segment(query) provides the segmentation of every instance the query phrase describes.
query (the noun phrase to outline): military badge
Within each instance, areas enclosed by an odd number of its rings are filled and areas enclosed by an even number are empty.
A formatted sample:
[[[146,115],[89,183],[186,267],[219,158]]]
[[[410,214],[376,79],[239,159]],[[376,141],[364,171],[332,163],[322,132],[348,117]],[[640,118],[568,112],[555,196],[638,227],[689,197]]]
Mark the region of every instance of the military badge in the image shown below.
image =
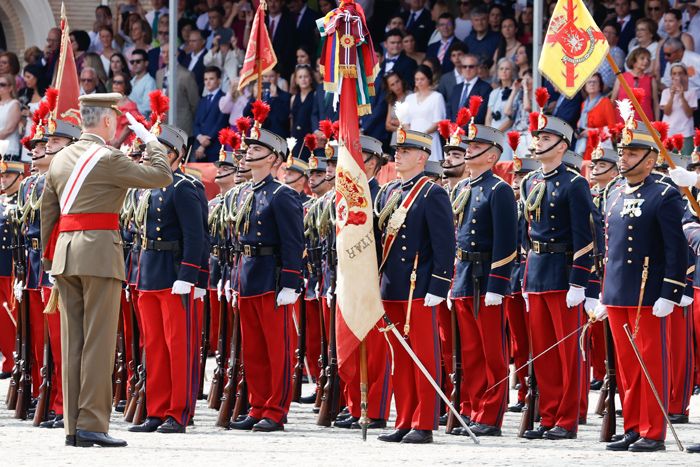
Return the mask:
[[[455,132],[450,136],[449,145],[454,146],[459,146],[461,143],[461,138],[458,132]]]
[[[54,134],[56,129],[56,123],[54,118],[50,117],[48,119],[48,133],[50,134]]]
[[[403,128],[399,127],[397,131],[397,144],[401,144],[405,143],[407,136],[406,132]]]
[[[627,216],[632,217],[641,217],[641,206],[645,200],[638,198],[634,198],[630,199],[624,199],[623,209],[621,211],[620,216],[623,217]]]
[[[334,151],[333,147],[329,144],[326,144],[325,149],[324,147],[324,152],[327,159],[332,159],[334,155]]]
[[[219,160],[220,162],[224,162],[226,158],[226,154],[224,149],[222,145],[220,152],[219,153]]]
[[[592,151],[591,156],[592,161],[596,161],[602,158],[603,156],[603,151],[601,147],[600,146],[596,146],[596,148]]]
[[[293,158],[291,154],[292,153],[290,153],[287,158],[286,163],[287,168],[289,168],[293,166]]]
[[[520,158],[514,156],[513,159],[513,170],[516,172],[520,171],[522,168],[522,162],[520,159]]]
[[[37,124],[39,125],[36,125],[36,131],[35,129],[34,139],[42,139],[44,136],[43,126],[41,124]]]
[[[696,164],[700,162],[700,155],[698,152],[694,151],[693,152],[691,155],[691,162],[694,164]]]
[[[352,35],[348,34],[343,34],[340,39],[340,43],[342,47],[347,49],[355,45],[355,39]]]
[[[540,113],[538,117],[538,130],[543,130],[547,125],[547,117],[542,113]]]
[[[622,136],[621,141],[622,145],[629,145],[631,142],[633,138],[633,133],[631,129],[626,127],[622,130]]]
[[[666,164],[666,162],[664,158],[660,153],[657,157],[656,164],[657,165],[662,165]]]
[[[313,154],[309,157],[308,164],[310,170],[315,170],[318,166],[318,161],[316,157]]]
[[[478,130],[475,124],[474,123],[470,123],[469,125],[468,138],[471,140],[475,139],[477,135],[478,131]]]
[[[8,164],[3,160],[1,161],[0,162],[0,173],[6,173],[8,168]]]

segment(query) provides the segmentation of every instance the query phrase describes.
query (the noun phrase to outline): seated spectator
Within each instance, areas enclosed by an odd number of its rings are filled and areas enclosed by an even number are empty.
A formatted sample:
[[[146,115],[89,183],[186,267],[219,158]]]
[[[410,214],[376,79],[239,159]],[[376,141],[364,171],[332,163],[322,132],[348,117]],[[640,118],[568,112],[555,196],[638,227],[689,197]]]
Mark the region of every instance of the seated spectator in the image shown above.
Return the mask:
[[[409,10],[405,12],[403,16],[406,27],[406,32],[412,33],[415,38],[417,51],[422,52],[426,51],[429,39],[435,28],[435,24],[431,17],[431,13],[426,7],[427,0],[411,0],[408,2]]]
[[[20,74],[20,65],[18,57],[14,52],[4,51],[6,52],[0,52],[0,75],[4,75],[8,74],[15,77],[15,88],[19,90],[24,86],[24,82]],[[36,61],[32,61],[26,60],[26,51],[25,53],[25,63],[30,64],[36,63]]]
[[[574,95],[571,99],[567,99],[564,95],[558,92],[549,81],[543,80],[544,86],[548,89],[550,96],[550,100],[547,107],[548,111],[554,116],[568,122],[577,122],[580,116],[582,99],[580,93]],[[575,134],[571,146],[575,148]]]
[[[197,105],[200,100],[201,94],[198,89],[197,84],[192,73],[180,64],[175,67],[176,87],[175,91],[178,97],[176,103],[176,108],[174,109],[176,126],[180,128],[190,136],[192,133],[193,123]],[[168,55],[170,46],[168,42],[160,45],[161,59],[165,66],[156,72],[156,86],[169,96],[168,75],[167,77],[169,59]]]
[[[220,36],[229,40],[220,39],[219,43],[225,42],[230,43],[230,38],[233,34],[233,30],[223,26],[224,16],[224,9],[220,6],[216,6],[209,8],[207,14],[208,20],[206,29],[208,33],[206,44],[207,50],[212,48],[215,37]]]
[[[90,36],[86,31],[80,30],[75,30],[70,32],[69,38],[71,42],[76,65],[77,72],[80,73],[84,64],[85,57],[90,45]]]
[[[236,38],[231,29],[223,28],[219,28],[214,34],[212,41],[212,48],[208,50],[204,57],[204,66],[215,66],[222,70],[222,88],[228,89],[230,81],[238,77],[238,70],[242,64],[244,56],[244,51],[239,48],[237,42]]]
[[[470,16],[472,4],[469,0],[459,0],[459,16],[455,20],[455,35],[462,43],[471,32],[472,28],[472,24]]]
[[[110,69],[110,62],[111,56],[115,53],[120,51],[112,46],[114,38],[111,26],[102,26],[99,31],[98,35],[102,46],[102,51],[100,54],[100,58],[102,62],[103,71],[104,70],[106,74]]]
[[[438,86],[438,90],[443,96],[447,104],[450,101],[453,89],[464,81],[461,73],[462,69],[461,60],[462,56],[466,53],[466,47],[460,42],[456,42],[452,44],[449,52],[450,58],[453,64],[453,71],[443,74],[440,78]]]
[[[406,33],[405,24],[403,17],[398,13],[391,15],[388,21],[384,31],[385,35],[389,31],[393,29],[397,29],[403,33],[405,38]]]
[[[223,96],[219,102],[219,108],[222,113],[229,115],[229,126],[232,128],[236,128],[236,120],[242,116],[250,98],[250,86],[246,86],[243,90],[239,91],[238,88],[239,78],[235,78],[231,82],[227,93]]]
[[[670,7],[668,0],[647,0],[644,5],[644,16],[652,20],[655,24],[659,25],[658,31],[657,31],[662,40],[668,37],[668,33],[665,29],[664,24],[664,15],[669,11]]]
[[[431,71],[433,75],[432,78],[431,87],[436,90],[438,83],[441,76],[440,65],[437,58],[433,57],[426,57],[421,64],[428,67]]]
[[[4,140],[8,141],[8,146],[4,155],[7,160],[19,160],[20,154],[20,137],[19,128],[21,120],[21,114],[20,103],[16,98],[16,94],[15,81],[13,76],[8,74],[2,74],[0,77],[0,140]]]
[[[310,153],[303,143],[304,138],[307,134],[312,133],[314,129],[311,125],[311,115],[316,84],[313,75],[313,71],[310,65],[298,65],[292,80],[296,84],[297,93],[291,96],[291,136],[297,139],[297,144],[293,149],[293,156],[304,160],[308,160]]]
[[[520,149],[528,147],[530,139],[529,124],[529,116],[532,110],[533,84],[532,74],[531,70],[526,70],[520,75],[522,77],[514,82],[514,93],[517,90],[516,100],[514,102],[512,129],[521,133],[521,141],[518,147],[518,153],[520,153]]]
[[[657,51],[659,44],[659,37],[656,32],[657,26],[654,22],[647,18],[639,18],[636,23],[636,37],[630,41],[628,48],[628,55],[634,50],[639,47],[644,48],[650,52],[651,56],[651,61],[646,71],[646,72],[651,73],[656,69],[656,61]]]
[[[623,69],[625,60],[625,54],[618,45],[619,34],[620,30],[618,23],[611,21],[612,22],[605,23],[602,29],[603,34],[605,35],[609,45],[609,52],[619,69]],[[607,60],[604,60],[601,65],[598,71],[601,75],[604,83],[604,92],[609,92],[612,88],[617,80],[616,76]]]
[[[25,86],[17,92],[17,98],[20,103],[21,107],[23,129],[20,136],[28,136],[31,132],[32,123],[31,116],[37,110],[46,90],[47,85],[44,81],[43,68],[36,64],[25,66],[23,73],[23,77]],[[22,147],[21,152],[23,159],[28,159],[32,157],[26,148]]]
[[[581,92],[583,100],[580,117],[577,123],[575,131],[577,142],[576,140],[575,152],[583,155],[583,160],[590,160],[590,156],[593,149],[592,145],[588,141],[588,130],[595,129],[612,128],[616,122],[615,118],[616,112],[612,102],[607,96],[603,94],[603,82],[600,73],[596,72],[589,78]]]
[[[156,35],[161,25],[160,18],[163,16],[168,15],[169,11],[168,6],[168,0],[152,0],[151,4],[153,9],[146,13],[145,17],[146,23],[152,28],[154,36]]]
[[[156,46],[147,51],[149,62],[148,72],[155,78],[157,71],[164,67],[163,61],[161,59],[161,47],[169,42],[169,15],[160,16],[157,37]]]
[[[492,87],[478,76],[479,65],[479,61],[478,57],[472,54],[464,54],[461,61],[462,67],[463,83],[456,86],[452,93],[452,97],[447,106],[447,118],[454,121],[460,108],[468,106],[470,97],[476,95],[481,96],[484,102],[479,109],[478,113],[475,117],[475,123],[482,124],[485,122],[487,103]]]
[[[500,32],[501,34],[501,41],[494,55],[493,59],[496,64],[499,60],[504,57],[508,58],[515,63],[518,50],[522,45],[517,39],[517,25],[514,19],[506,16],[501,22]]]
[[[148,67],[148,60],[146,51],[142,49],[137,49],[132,52],[130,63],[133,76],[131,80],[132,90],[128,97],[137,104],[139,112],[145,117],[149,117],[151,112],[150,107],[150,101],[149,94],[157,88],[154,78],[150,76],[147,71]]]
[[[407,113],[408,117],[402,124],[407,128],[429,134],[433,137],[430,159],[438,161],[442,159],[442,145],[437,129],[438,122],[446,117],[446,111],[443,97],[438,92],[433,90],[431,85],[432,81],[432,72],[426,65],[420,65],[416,70],[414,79],[415,83],[414,93],[407,96],[404,103],[409,109]]]
[[[438,25],[438,21],[441,16],[446,13],[450,13],[450,7],[448,4],[448,0],[436,0],[432,2],[432,6],[430,9],[431,19],[435,25],[431,33],[427,42],[428,46],[437,42],[440,41],[441,33],[440,29]]]
[[[688,88],[688,71],[686,67],[683,63],[675,63],[670,66],[671,80],[671,85],[663,90],[661,95],[660,104],[663,116],[662,120],[668,123],[671,133],[682,133],[684,137],[683,154],[690,154],[693,150],[694,123],[693,115],[698,106],[698,97],[696,91]]]
[[[289,93],[280,89],[278,85],[279,73],[276,66],[274,69],[263,74],[261,100],[269,104],[271,109],[269,114],[262,127],[282,137],[287,138],[290,134],[289,124],[290,106],[291,97]],[[244,110],[244,116],[252,116],[251,106],[253,101],[258,98],[256,91]],[[257,92],[257,87],[254,88]]]
[[[43,66],[43,52],[36,46],[31,46],[26,49],[23,54],[24,64],[38,64]],[[19,61],[17,67],[19,70]]]
[[[522,44],[527,45],[531,45],[533,36],[533,5],[528,3],[523,9],[517,17],[518,27],[519,34],[517,38]]]
[[[398,102],[404,102],[406,98],[411,92],[407,87],[405,82],[398,74],[391,72],[383,78],[383,86],[385,89],[386,101],[388,109],[385,125],[386,131],[391,134],[398,130],[399,124],[399,120],[397,119],[394,106]]]
[[[622,73],[623,78],[625,79],[631,88],[642,88],[645,93],[644,98],[639,102],[642,108],[649,119],[654,120],[658,114],[658,94],[656,81],[652,75],[645,71],[648,69],[651,58],[649,51],[643,48],[637,48],[630,53],[627,58],[626,63],[629,70]],[[610,98],[614,101],[629,98],[624,88],[620,86],[619,81],[616,81]],[[617,114],[617,120],[621,122],[621,117]],[[636,119],[642,120],[637,114]]]
[[[491,71],[495,66],[491,57],[480,57],[479,60],[478,76],[484,81],[490,84],[492,84],[494,80],[494,75]]]
[[[194,140],[193,147],[195,160],[201,162],[213,162],[217,160],[220,145],[218,142],[217,136],[220,129],[226,126],[228,120],[228,116],[222,113],[219,108],[219,101],[224,95],[221,89],[221,70],[216,67],[207,67],[204,71],[204,83],[206,93],[198,103],[195,115],[193,130]]]
[[[416,45],[415,38],[413,34],[408,32],[403,34],[402,44],[403,50],[406,56],[416,61],[416,63],[421,63],[424,59],[427,53],[416,51]]]
[[[85,59],[83,68],[88,67],[93,69],[97,76],[99,85],[103,87],[108,78],[107,79],[106,69],[105,71],[101,57],[96,53],[90,52],[85,55]],[[98,92],[104,92],[99,90],[98,90]]]
[[[95,69],[91,67],[86,65],[83,69],[79,76],[80,86],[80,95],[84,95],[102,92],[106,91],[103,86],[98,77],[97,73]]]
[[[110,59],[110,69],[107,82],[106,83],[106,88],[108,92],[112,92],[112,82],[113,78],[116,73],[124,73],[128,78],[130,82],[131,76],[127,61],[123,54],[119,53],[114,53]],[[131,89],[131,86],[128,88]]]
[[[283,0],[267,0],[267,13],[266,18],[270,39],[278,61],[277,65],[280,73],[284,77],[291,76],[294,70],[294,66],[295,58],[294,53],[298,44],[298,40],[295,36],[296,26],[295,19],[289,11],[285,9]]]
[[[128,97],[132,91],[130,80],[128,75],[123,72],[115,72],[111,80],[112,88],[113,92],[118,92],[124,97],[119,101],[118,108],[124,113],[117,118],[117,128],[115,133],[115,137],[109,144],[117,148],[119,148],[129,135],[130,131],[125,113],[128,112],[135,116],[139,113],[136,103]]]
[[[497,3],[490,5],[488,15],[488,22],[490,30],[497,33],[501,33],[501,28],[504,17],[504,13],[503,6]]]
[[[204,55],[206,54],[205,41],[202,31],[194,29],[187,35],[187,46],[185,50],[179,54],[178,59],[179,63],[193,73],[201,94],[204,86],[203,79],[205,66],[204,65]]]
[[[152,35],[151,29],[146,21],[142,19],[138,19],[131,23],[128,45],[124,47],[124,54],[129,62],[135,50],[142,50],[146,52],[151,49]]]
[[[288,9],[295,19],[295,35],[299,46],[304,46],[311,50],[316,49],[319,41],[319,35],[315,20],[319,17],[318,13],[310,8],[305,0],[288,0],[287,5]],[[368,18],[371,17],[372,11],[367,9],[369,2],[359,2],[364,8],[365,14]]]
[[[102,54],[103,46],[99,36],[100,29],[104,26],[112,27],[113,21],[112,13],[110,7],[106,5],[98,5],[95,9],[95,19],[92,30],[88,32],[91,40],[90,46],[88,51],[93,53]],[[116,42],[110,45],[115,48],[117,47]]]
[[[416,61],[406,55],[403,50],[402,39],[402,33],[398,30],[394,29],[386,33],[385,43],[384,46],[386,51],[383,60],[380,65],[380,75],[383,76],[392,71],[398,73],[412,88],[413,80],[413,76],[417,65]]]
[[[52,83],[56,64],[58,61],[60,49],[61,35],[61,30],[55,26],[48,31],[46,40],[46,44],[42,54],[40,57],[41,63],[44,67],[44,79],[48,82]],[[33,63],[28,60],[24,60],[26,64]]]
[[[513,85],[517,73],[513,62],[509,59],[504,57],[499,60],[497,67],[497,79],[494,83],[498,86],[491,91],[488,99],[487,110],[485,121],[485,125],[495,128],[503,132],[507,132],[512,125],[513,119],[513,103],[516,97],[516,92],[514,92]],[[509,160],[513,156],[504,148],[502,160]]]
[[[426,52],[426,56],[437,58],[441,68],[440,74],[451,72],[454,68],[454,64],[450,59],[449,50],[455,41],[459,41],[454,34],[454,17],[449,13],[442,13],[438,19],[437,26],[440,37],[438,41],[429,45]]]
[[[321,14],[325,16],[327,14],[339,6],[335,0],[318,0],[319,9]]]
[[[477,55],[492,58],[501,41],[501,37],[499,33],[490,30],[488,20],[488,11],[484,5],[480,5],[472,9],[471,16],[473,30],[465,40],[469,52]]]
[[[700,70],[700,54],[686,48],[681,40],[677,38],[668,38],[663,45],[663,53],[666,61],[671,64],[681,62],[687,66],[689,78],[689,88],[697,90],[700,89],[700,73],[697,71]],[[666,87],[671,85],[670,67],[666,67],[661,80],[662,85]]]
[[[296,53],[296,60],[295,69],[301,65],[307,65],[311,66],[315,75],[315,70],[313,70],[313,65],[315,61],[312,54],[308,48],[302,45],[297,48]],[[297,93],[295,80],[293,78],[294,74],[290,77],[289,84],[289,92],[293,94]],[[320,81],[315,79],[314,76],[315,81]]]

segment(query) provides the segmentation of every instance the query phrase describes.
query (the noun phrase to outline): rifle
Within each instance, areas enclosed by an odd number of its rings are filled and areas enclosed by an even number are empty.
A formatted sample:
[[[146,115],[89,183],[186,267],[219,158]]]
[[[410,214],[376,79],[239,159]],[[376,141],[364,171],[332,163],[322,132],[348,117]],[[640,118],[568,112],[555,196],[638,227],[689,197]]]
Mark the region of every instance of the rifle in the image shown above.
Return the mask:
[[[132,296],[130,301],[131,325],[131,343],[130,341],[132,359],[128,363],[129,370],[131,371],[131,376],[128,381],[127,402],[124,412],[125,421],[129,422],[133,421],[134,414],[138,397],[138,384],[139,380],[138,369],[140,365],[140,333],[136,316],[135,308],[133,303],[134,297]]]
[[[462,372],[461,349],[461,338],[458,325],[456,310],[454,304],[451,311],[452,353],[453,371],[450,376],[453,386],[451,396],[450,396],[452,405],[459,411],[461,402],[461,386]],[[452,411],[448,411],[448,417],[446,427],[446,433],[451,433],[453,428],[458,424],[455,416]]]
[[[28,292],[25,285],[25,287],[22,293],[23,297],[18,306],[18,332],[21,339],[21,343],[19,355],[19,378],[17,386],[17,392],[14,417],[20,419],[25,420],[28,414],[28,410],[31,403],[32,389],[31,363],[32,359],[30,340],[30,332],[28,298]],[[24,284],[26,284],[26,251],[23,238],[20,234],[20,225],[18,219],[14,223],[14,238],[15,242],[13,250],[13,254],[15,263],[15,277]]]
[[[116,348],[116,355],[114,367],[114,382],[113,407],[116,408],[120,401],[126,399],[126,391],[125,382],[127,378],[125,362],[125,341],[123,321],[123,317],[121,309],[119,315]]]
[[[19,322],[16,323],[15,342],[15,349],[13,353],[14,362],[9,383],[8,391],[6,397],[6,406],[8,410],[14,410],[16,406],[17,396],[17,389],[18,389],[20,373],[19,364],[21,348],[21,334]]]
[[[132,415],[133,424],[138,425],[142,424],[145,420],[146,416],[146,367],[145,348],[141,356],[141,364],[138,366],[139,380],[137,384],[137,396]]]
[[[228,323],[226,305],[226,300],[225,295],[220,298],[219,307],[219,321],[217,343],[217,348],[215,354],[216,367],[213,373],[208,400],[208,407],[216,410],[220,410],[221,400],[223,390],[224,372],[226,353],[226,346],[228,327]]]
[[[44,316],[44,337],[43,360],[43,365],[40,371],[42,379],[41,385],[39,391],[39,395],[33,419],[33,426],[39,426],[44,421],[48,420],[49,406],[49,402],[51,391],[51,381],[53,374],[53,358],[50,345],[50,340],[48,324],[48,319]]]
[[[247,384],[244,368],[244,363],[241,359],[239,366],[239,373],[238,371],[239,378],[237,386],[238,390],[236,394],[236,401],[233,412],[232,417],[234,421],[238,419],[241,414],[247,413],[249,406]]]
[[[607,384],[607,397],[605,401],[605,409],[603,415],[600,437],[600,442],[610,442],[616,431],[616,414],[615,395],[617,391],[615,354],[614,343],[609,323],[606,319],[604,323],[605,327],[604,330],[606,342],[606,368],[607,372],[606,376]]]
[[[320,369],[316,384],[316,399],[314,405],[314,410],[319,410],[322,402],[323,392],[327,380],[325,370],[328,364],[328,348],[327,344],[325,322],[323,310],[322,301],[320,297],[316,297],[318,306],[320,329],[320,340],[321,352],[319,357],[318,364]],[[317,278],[317,283],[320,289],[323,279],[322,271],[318,249],[314,247],[311,251],[313,262]]]
[[[534,367],[534,361],[530,361],[528,368],[528,379],[527,377],[528,390],[526,397],[525,406],[522,411],[520,424],[519,428],[518,437],[524,437],[525,431],[532,430],[534,429],[534,424],[537,418],[538,412],[539,397]],[[532,359],[533,354],[532,349],[532,338],[530,334],[529,344],[530,348],[530,358]]]
[[[228,363],[228,367],[226,371],[227,381],[222,393],[220,406],[216,426],[227,428],[232,418],[235,405],[238,405],[237,382],[237,377],[239,373],[240,361],[240,314],[236,306],[234,306],[234,313],[232,335],[230,345],[230,350]],[[238,409],[240,414],[241,408]]]
[[[201,338],[201,343],[199,361],[200,374],[198,379],[199,385],[197,400],[204,400],[204,381],[209,345],[210,319],[211,305],[208,290],[203,298],[203,322]]]
[[[335,326],[336,314],[336,296],[335,292],[336,280],[336,265],[334,259],[334,251],[331,249],[329,253],[331,260],[330,276],[331,276],[330,284],[333,291],[330,304],[329,336],[328,351],[328,364],[326,368],[326,382],[323,393],[322,401],[317,420],[317,425],[324,426],[330,426],[332,421],[336,419],[339,410],[340,388],[340,384],[338,372],[336,338]]]
[[[304,365],[304,361],[306,357],[306,307],[304,298],[302,295],[300,302],[299,326],[298,333],[298,346],[296,350],[296,359],[297,359],[293,375],[293,394],[292,401],[296,402],[300,402],[302,389],[302,382]],[[312,378],[309,373],[309,378]]]

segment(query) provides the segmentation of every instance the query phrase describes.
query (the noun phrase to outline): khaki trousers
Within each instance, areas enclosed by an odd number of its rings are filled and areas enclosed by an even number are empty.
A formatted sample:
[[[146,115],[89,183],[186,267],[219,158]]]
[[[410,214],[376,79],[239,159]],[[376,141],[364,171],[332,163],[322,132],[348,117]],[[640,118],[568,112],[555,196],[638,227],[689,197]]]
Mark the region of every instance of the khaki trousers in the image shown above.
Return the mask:
[[[77,429],[104,433],[108,432],[112,403],[112,380],[119,312],[121,281],[112,278],[89,276],[56,276],[56,285],[60,294],[63,394],[64,419],[66,434],[73,435]]]

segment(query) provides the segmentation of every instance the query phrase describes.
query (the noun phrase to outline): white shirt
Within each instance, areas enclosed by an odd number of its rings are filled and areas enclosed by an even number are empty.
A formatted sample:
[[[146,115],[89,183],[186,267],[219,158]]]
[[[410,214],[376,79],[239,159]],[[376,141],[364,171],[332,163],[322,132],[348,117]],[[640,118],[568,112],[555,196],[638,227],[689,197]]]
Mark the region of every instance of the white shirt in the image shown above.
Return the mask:
[[[688,73],[688,79],[689,89],[698,90],[700,91],[700,54],[696,53],[692,51],[686,50],[683,55],[681,62],[687,67]],[[671,66],[666,66],[661,82],[665,87],[669,87],[671,84],[671,77],[670,72]]]
[[[684,137],[692,137],[694,134],[693,116],[687,117],[684,112],[681,103],[680,96],[676,95],[673,100],[673,107],[670,115],[665,115],[662,108],[663,121],[668,123],[670,128],[675,133],[682,133]],[[684,92],[684,96],[689,105],[692,109],[696,109],[698,99],[695,90],[691,89]],[[660,106],[664,107],[670,99],[670,90],[667,88],[662,91],[660,102]]]
[[[695,46],[695,52],[700,53],[700,12],[698,12],[691,18],[690,18],[687,29],[687,32],[693,37]]]
[[[620,26],[621,31],[628,23],[631,19],[631,14],[627,14],[624,18],[617,17],[616,20]]]
[[[270,25],[269,31],[271,40],[274,40],[274,36],[275,36],[280,24],[279,25],[281,18],[281,13],[278,13],[278,14],[274,16],[270,15],[269,16],[268,24]]]
[[[201,55],[203,55],[206,51],[205,47],[198,53],[194,53],[194,52],[190,54],[191,58],[190,62],[188,66],[188,70],[191,71],[193,70]]]

